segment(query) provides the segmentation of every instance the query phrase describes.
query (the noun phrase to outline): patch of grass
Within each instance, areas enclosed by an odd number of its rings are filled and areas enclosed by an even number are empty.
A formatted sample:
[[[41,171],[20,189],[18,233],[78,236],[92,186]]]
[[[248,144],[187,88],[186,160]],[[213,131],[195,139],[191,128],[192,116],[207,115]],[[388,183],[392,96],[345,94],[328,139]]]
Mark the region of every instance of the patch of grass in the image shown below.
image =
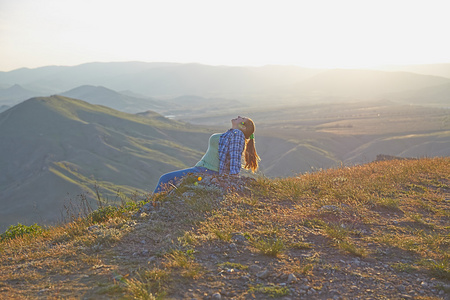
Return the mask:
[[[88,218],[90,218],[91,222],[95,224],[96,223],[102,223],[107,221],[112,218],[117,216],[120,212],[118,207],[112,206],[105,206],[107,207],[100,208],[96,210],[89,214]]]
[[[405,263],[399,262],[391,265],[392,268],[398,271],[410,273],[415,272],[419,269],[418,268],[412,264],[408,263]]]
[[[213,230],[213,235],[214,233],[217,237],[218,238],[223,241],[230,241],[232,236],[231,232],[229,231],[223,231],[218,229],[214,229],[216,230]]]
[[[199,264],[194,261],[193,251],[191,250],[184,251],[178,250],[173,250],[172,252],[166,255],[167,260],[164,265],[169,268],[172,268],[180,270],[179,273],[182,276],[187,278],[198,279],[203,273],[203,268]]]
[[[300,273],[304,275],[312,274],[310,273],[313,271],[315,264],[313,263],[307,263],[303,265],[302,265],[299,270],[299,274]]]
[[[301,225],[308,228],[324,228],[327,226],[325,222],[322,220],[315,218],[311,219],[305,219],[300,222],[300,226]]]
[[[224,263],[219,264],[219,267],[224,268],[229,268],[243,270],[247,270],[248,268],[248,266],[240,264],[241,263],[226,262]]]
[[[344,240],[348,238],[350,234],[350,231],[341,224],[327,224],[325,228],[325,231],[330,238],[335,239],[340,241]]]
[[[422,214],[418,213],[411,213],[406,215],[413,221],[417,223],[432,229],[435,227],[435,224],[429,223],[423,218]]]
[[[370,202],[373,205],[379,208],[385,209],[388,210],[398,210],[399,208],[399,199],[392,198],[388,197],[383,197],[381,198],[375,199],[371,199]]]
[[[112,283],[114,284],[110,284],[102,286],[101,286],[100,290],[97,291],[97,294],[104,295],[104,294],[114,296],[112,295],[122,294],[127,289],[122,285],[121,285],[116,282]]]
[[[179,237],[178,238],[178,242],[183,246],[189,246],[193,245],[197,243],[198,239],[192,232],[188,231],[186,231],[183,236]]]
[[[170,278],[170,273],[164,270],[157,268],[156,269],[140,272],[136,278],[126,279],[124,281],[125,286],[128,293],[135,299],[156,300],[165,298],[166,294],[164,290],[164,286]]]
[[[89,241],[87,244],[97,250],[101,247],[104,246],[108,246],[118,242],[123,235],[124,231],[119,229],[106,227],[108,228],[100,228],[92,233],[92,235],[94,239]]]
[[[285,296],[289,295],[289,288],[285,286],[277,286],[272,284],[270,285],[257,284],[256,286],[250,285],[249,290],[250,293],[260,293],[265,294],[273,298]]]
[[[420,264],[427,268],[430,273],[431,274],[437,278],[448,280],[450,280],[450,260],[447,256],[446,258],[439,260],[434,260],[430,259],[421,261]]]
[[[330,238],[334,240],[334,244],[339,248],[353,255],[360,257],[365,257],[367,254],[367,250],[363,248],[356,246],[350,239],[350,234],[353,232],[342,224],[326,224],[325,231]]]
[[[285,249],[285,245],[282,239],[277,237],[261,237],[256,239],[252,238],[250,240],[251,244],[254,248],[258,249],[261,253],[269,256],[276,257]]]
[[[341,242],[337,243],[338,247],[343,250],[349,253],[359,257],[366,257],[367,255],[367,250],[363,248],[359,247],[352,243],[348,241],[339,241]]]
[[[203,195],[197,195],[194,197],[190,197],[185,200],[185,201],[189,206],[191,209],[197,212],[207,212],[211,211],[214,207],[214,203],[213,199],[215,199],[209,196]]]
[[[290,247],[295,249],[304,250],[309,250],[313,248],[313,244],[312,243],[304,242],[298,242],[291,244]]]

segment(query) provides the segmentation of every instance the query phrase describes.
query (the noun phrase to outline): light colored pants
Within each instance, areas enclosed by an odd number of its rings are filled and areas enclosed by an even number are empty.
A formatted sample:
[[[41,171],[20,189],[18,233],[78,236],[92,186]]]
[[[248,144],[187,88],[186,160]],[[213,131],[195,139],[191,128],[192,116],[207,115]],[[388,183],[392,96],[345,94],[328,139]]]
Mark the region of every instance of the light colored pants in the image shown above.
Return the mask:
[[[191,167],[193,168],[189,168],[175,171],[167,173],[161,176],[157,185],[153,193],[157,193],[161,192],[168,187],[169,184],[175,184],[180,181],[183,177],[189,174],[205,174],[218,175],[218,172],[202,167]]]

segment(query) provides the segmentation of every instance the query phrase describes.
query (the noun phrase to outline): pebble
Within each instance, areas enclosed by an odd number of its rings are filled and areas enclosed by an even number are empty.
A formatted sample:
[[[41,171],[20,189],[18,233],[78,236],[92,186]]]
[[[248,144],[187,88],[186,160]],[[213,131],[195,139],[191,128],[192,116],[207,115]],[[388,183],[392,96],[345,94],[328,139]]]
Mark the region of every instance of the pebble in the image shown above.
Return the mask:
[[[256,274],[257,277],[261,279],[265,279],[269,277],[271,275],[270,271],[266,269],[267,270],[262,270],[264,271],[257,273],[259,274]]]
[[[247,240],[243,235],[239,234],[234,234],[231,239],[234,243],[241,244],[245,244],[243,243],[247,242]]]
[[[218,292],[217,292],[212,295],[212,299],[222,299],[221,294]]]
[[[234,243],[232,243],[228,245],[229,249],[236,251],[237,249],[237,245]]]
[[[249,265],[248,271],[251,273],[256,273],[260,272],[261,268],[260,266],[255,265],[251,265],[250,267]]]
[[[287,282],[290,283],[296,282],[298,280],[296,276],[293,274],[289,274],[288,277]]]
[[[342,213],[342,208],[341,210],[338,206],[332,205],[325,205],[318,209],[318,212],[321,213]]]

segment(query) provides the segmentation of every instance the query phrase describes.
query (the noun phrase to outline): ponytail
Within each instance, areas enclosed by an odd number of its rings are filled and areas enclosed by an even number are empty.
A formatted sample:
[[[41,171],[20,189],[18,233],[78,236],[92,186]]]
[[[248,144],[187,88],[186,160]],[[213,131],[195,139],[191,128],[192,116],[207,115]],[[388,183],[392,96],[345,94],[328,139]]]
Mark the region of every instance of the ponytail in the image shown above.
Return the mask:
[[[244,125],[245,125],[245,130],[243,130],[245,138],[246,138],[246,145],[244,151],[245,164],[244,167],[245,169],[250,170],[254,173],[258,168],[258,162],[260,159],[256,151],[254,137],[255,126],[253,121],[251,119],[247,118]]]
[[[246,146],[244,152],[245,160],[245,164],[244,168],[248,170],[250,169],[253,173],[258,169],[258,162],[260,159],[256,151],[255,145],[254,138],[247,140]]]

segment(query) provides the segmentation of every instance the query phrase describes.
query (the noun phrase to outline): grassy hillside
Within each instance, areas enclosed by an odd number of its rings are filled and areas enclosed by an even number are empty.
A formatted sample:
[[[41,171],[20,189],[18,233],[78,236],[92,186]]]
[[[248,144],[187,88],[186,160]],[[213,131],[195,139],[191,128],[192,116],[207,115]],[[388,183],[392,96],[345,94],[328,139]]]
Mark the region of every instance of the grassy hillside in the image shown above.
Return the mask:
[[[60,96],[54,96],[45,98],[34,98],[24,102],[0,114],[0,170],[0,228],[4,230],[12,222],[33,222],[46,223],[57,220],[65,202],[80,195],[84,195],[90,199],[96,198],[96,186],[102,195],[112,201],[120,192],[149,191],[153,189],[160,175],[171,170],[190,166],[199,160],[207,146],[207,141],[211,132],[182,123],[168,120],[157,114],[138,116],[119,112],[106,107],[92,105],[85,102]]]
[[[0,298],[11,299],[19,298],[132,299],[300,299],[447,299],[450,294],[450,214],[450,158],[402,160],[376,162],[350,168],[344,167],[287,178],[247,180],[245,186],[234,183],[235,191],[223,189],[233,184],[228,179],[190,178],[171,192],[151,197],[142,195],[133,200],[127,198],[120,207],[104,207],[78,218],[70,214],[67,224],[42,229],[16,226],[4,234],[0,243]]]

